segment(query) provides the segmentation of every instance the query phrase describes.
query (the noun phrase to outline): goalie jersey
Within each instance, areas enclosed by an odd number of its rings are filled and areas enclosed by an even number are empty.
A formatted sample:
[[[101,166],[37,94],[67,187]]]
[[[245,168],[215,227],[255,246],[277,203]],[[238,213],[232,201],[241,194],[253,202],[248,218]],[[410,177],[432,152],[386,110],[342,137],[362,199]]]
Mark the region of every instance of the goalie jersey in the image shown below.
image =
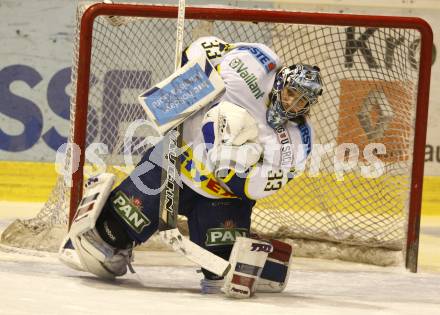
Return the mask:
[[[226,91],[217,102],[227,101],[246,109],[258,123],[258,141],[263,147],[263,152],[261,160],[245,174],[238,174],[233,170],[222,180],[217,180],[205,162],[207,158],[201,127],[204,115],[209,109],[209,105],[184,123],[183,141],[187,148],[181,159],[181,176],[183,181],[196,192],[208,198],[244,198],[255,200],[266,197],[274,193],[286,184],[303,165],[312,148],[312,129],[310,123],[306,120],[300,124],[288,121],[284,126],[275,130],[266,123],[266,113],[269,102],[269,97],[277,71],[282,66],[279,57],[265,45],[257,43],[239,43],[229,44],[216,37],[201,37],[191,44],[184,52],[182,58],[182,64],[201,54],[205,54],[211,63],[220,74],[225,83]]]

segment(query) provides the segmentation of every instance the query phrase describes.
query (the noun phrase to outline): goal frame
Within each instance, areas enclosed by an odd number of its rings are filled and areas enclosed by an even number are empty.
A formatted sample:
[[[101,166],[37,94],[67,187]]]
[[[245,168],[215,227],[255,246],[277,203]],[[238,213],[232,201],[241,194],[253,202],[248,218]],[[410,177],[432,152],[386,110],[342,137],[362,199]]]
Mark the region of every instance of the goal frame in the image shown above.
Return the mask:
[[[419,240],[425,147],[426,140],[431,67],[433,40],[433,34],[430,26],[425,20],[415,17],[382,16],[299,12],[264,10],[229,8],[186,7],[185,19],[206,20],[244,21],[339,26],[351,26],[414,29],[419,31],[421,38],[418,89],[416,103],[413,161],[411,174],[405,262],[406,268],[413,272],[417,272],[417,264]],[[79,166],[72,175],[69,216],[69,227],[82,196],[83,182],[83,168],[85,160],[85,150],[88,106],[89,84],[92,44],[93,22],[99,15],[165,18],[177,18],[178,10],[177,6],[150,5],[136,4],[110,4],[98,3],[87,8],[81,19],[79,48],[78,71],[78,82],[76,88],[76,107],[75,112],[73,141],[80,149],[78,161],[71,161]]]

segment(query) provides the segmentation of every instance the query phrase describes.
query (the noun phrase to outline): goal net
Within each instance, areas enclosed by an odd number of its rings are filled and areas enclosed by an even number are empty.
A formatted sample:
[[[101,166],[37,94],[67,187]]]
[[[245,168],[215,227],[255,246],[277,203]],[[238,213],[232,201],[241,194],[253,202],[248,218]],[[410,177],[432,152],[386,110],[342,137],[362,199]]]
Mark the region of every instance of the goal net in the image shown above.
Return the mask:
[[[275,51],[285,64],[306,63],[319,66],[322,73],[324,92],[318,104],[312,107],[311,118],[316,135],[314,152],[319,152],[291,182],[271,197],[258,201],[252,216],[252,231],[266,236],[290,240],[297,255],[355,260],[384,265],[399,263],[404,256],[416,266],[421,187],[429,82],[430,53],[432,42],[429,26],[420,19],[290,12],[225,8],[202,8],[188,7],[186,11],[184,47],[202,35],[215,35],[228,42],[253,42],[264,43]],[[177,11],[176,7],[129,4],[81,4],[78,8],[72,72],[71,117],[71,142],[75,141],[85,153],[84,175],[89,176],[105,170],[123,179],[131,170],[122,157],[124,136],[130,123],[146,117],[136,97],[147,88],[169,76],[174,71],[175,29]],[[66,176],[60,176],[48,201],[36,218],[16,221],[3,232],[2,243],[13,246],[56,251],[67,226],[71,195],[73,204],[78,203],[83,172],[76,172],[73,188]],[[154,130],[145,126],[137,129],[133,137],[135,161],[147,148],[138,145],[143,139],[154,134]],[[60,169],[68,171],[72,159],[79,159],[68,147],[65,164]],[[382,147],[370,150],[373,143],[381,143]],[[378,160],[381,167],[375,167],[373,162]],[[96,163],[99,157],[105,163]]]

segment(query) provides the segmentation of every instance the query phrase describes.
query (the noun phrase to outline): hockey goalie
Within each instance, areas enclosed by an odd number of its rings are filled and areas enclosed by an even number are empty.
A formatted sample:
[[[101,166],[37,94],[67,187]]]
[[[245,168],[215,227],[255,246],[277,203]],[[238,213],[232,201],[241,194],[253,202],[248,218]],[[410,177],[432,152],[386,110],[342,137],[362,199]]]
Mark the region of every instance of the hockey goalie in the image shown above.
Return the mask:
[[[312,149],[313,135],[312,127],[308,118],[310,109],[317,101],[322,92],[320,69],[316,66],[301,64],[283,66],[278,56],[268,47],[259,43],[227,43],[217,37],[209,36],[200,38],[191,44],[182,54],[182,65],[203,55],[220,75],[225,85],[225,92],[211,104],[203,108],[184,122],[183,129],[184,152],[180,156],[181,163],[180,176],[183,184],[180,190],[179,214],[187,217],[190,240],[210,252],[229,261],[232,267],[225,276],[219,276],[202,268],[201,289],[203,293],[222,293],[235,298],[249,298],[256,292],[281,292],[287,284],[292,250],[291,246],[281,241],[260,239],[250,231],[252,209],[258,199],[266,197],[274,193],[295,177],[295,170],[306,161]],[[149,239],[158,230],[161,177],[162,146],[158,144],[147,151],[133,173],[113,189],[113,174],[101,174],[89,180],[77,212],[87,211],[92,214],[88,218],[91,222],[73,221],[69,236],[80,259],[80,268],[103,278],[111,278],[123,276],[131,266],[133,248]],[[70,266],[75,266],[65,255],[62,260]],[[73,246],[70,241],[63,245],[65,249]]]

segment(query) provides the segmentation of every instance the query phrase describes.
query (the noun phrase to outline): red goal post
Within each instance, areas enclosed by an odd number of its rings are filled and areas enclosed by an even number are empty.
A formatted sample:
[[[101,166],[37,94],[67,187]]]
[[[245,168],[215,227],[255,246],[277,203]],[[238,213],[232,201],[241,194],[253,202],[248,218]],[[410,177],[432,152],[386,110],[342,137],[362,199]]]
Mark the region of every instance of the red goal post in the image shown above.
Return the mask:
[[[185,19],[265,22],[344,26],[415,29],[419,31],[421,36],[419,74],[413,161],[411,181],[411,189],[408,221],[406,267],[413,271],[417,271],[417,262],[423,177],[427,119],[429,96],[431,61],[433,35],[430,27],[423,19],[411,17],[374,16],[362,15],[334,14],[275,11],[237,9],[220,8],[186,7]],[[77,104],[75,118],[75,131],[73,141],[81,148],[85,148],[88,97],[92,40],[93,24],[96,17],[102,15],[138,17],[173,18],[177,17],[177,8],[170,6],[134,5],[126,4],[95,4],[87,9],[82,18],[77,91]],[[81,196],[83,181],[84,150],[81,150],[79,168],[73,175],[73,182],[70,205],[70,218],[72,218]]]
[[[376,263],[378,251],[387,250],[404,253],[406,267],[415,273],[417,268],[420,217],[433,39],[431,27],[421,18],[295,12],[230,8],[186,7],[184,40],[187,45],[199,34],[207,31],[229,42],[262,42],[274,49],[285,63],[301,62],[315,64],[321,67],[325,94],[313,109],[311,115],[318,143],[332,143],[352,142],[363,148],[371,142],[383,142],[387,147],[387,154],[383,157],[385,173],[377,179],[362,178],[356,168],[346,173],[343,182],[338,182],[333,175],[333,158],[324,155],[323,168],[318,177],[301,175],[271,197],[258,201],[253,213],[253,229],[262,234],[271,237],[329,243],[332,249],[338,244],[342,244],[344,251],[358,247],[374,249],[373,257],[365,259],[370,263]],[[52,195],[36,218],[18,222],[3,233],[1,242],[19,246],[43,248],[40,237],[34,236],[37,232],[47,236],[48,230],[71,221],[81,198],[88,136],[109,145],[113,151],[105,161],[120,177],[125,175],[111,167],[120,163],[117,145],[125,122],[142,117],[142,111],[135,107],[137,95],[149,85],[160,81],[172,72],[177,8],[172,6],[133,4],[109,4],[98,3],[78,8],[78,15],[72,72],[71,133],[69,140],[81,149],[77,154],[67,151],[67,164],[80,165],[72,175],[72,188],[61,175]],[[107,16],[120,18],[121,26],[111,25]],[[303,243],[295,243],[294,252],[299,253]],[[370,91],[379,92],[379,99],[375,96],[370,99]],[[19,244],[27,232],[29,236],[23,245]],[[385,105],[390,112],[383,113],[380,105]],[[48,247],[56,250],[60,238],[57,243]],[[122,106],[121,98],[130,99]],[[324,257],[348,259],[352,258],[330,256]],[[382,113],[388,121],[380,121]],[[29,238],[38,244],[30,245]]]

